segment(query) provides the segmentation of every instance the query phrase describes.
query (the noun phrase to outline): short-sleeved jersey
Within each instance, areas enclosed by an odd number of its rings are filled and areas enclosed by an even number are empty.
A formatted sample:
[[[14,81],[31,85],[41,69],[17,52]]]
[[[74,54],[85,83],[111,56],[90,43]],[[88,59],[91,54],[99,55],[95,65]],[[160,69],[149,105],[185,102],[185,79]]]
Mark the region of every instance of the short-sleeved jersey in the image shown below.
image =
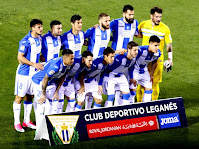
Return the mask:
[[[116,54],[115,57],[113,64],[109,65],[106,69],[107,72],[108,70],[111,74],[116,75],[124,74],[127,69],[132,66],[133,66],[133,65],[135,62],[136,58],[134,58],[130,60],[127,58],[127,53],[123,54],[125,55]]]
[[[135,18],[133,22],[134,23],[125,23],[123,20],[123,18],[119,18],[121,19],[117,19],[110,22],[110,28],[112,29],[113,37],[112,47],[114,50],[118,50],[123,48],[126,49],[127,49],[127,45],[130,41],[134,41],[133,40],[134,35],[138,35],[139,34],[138,29],[138,22]]]
[[[71,66],[69,71],[67,72],[66,77],[64,81],[63,86],[67,86],[69,81],[74,77],[75,77],[75,75],[83,71],[86,67],[86,65],[82,63],[82,56],[77,57],[79,58],[74,58],[74,62],[72,66]]]
[[[40,83],[43,79],[45,75],[46,74],[48,75],[46,76],[50,77],[50,80],[48,81],[48,85],[55,83],[56,81],[57,80],[65,74],[70,68],[70,66],[68,66],[64,65],[63,60],[63,58],[61,57],[57,57],[59,58],[55,58],[48,61],[44,64],[44,70],[40,70],[36,72],[37,73],[33,75],[32,79],[34,83],[39,84],[40,84]]]
[[[137,56],[135,65],[134,66],[134,70],[138,71],[140,75],[141,74],[142,74],[147,71],[148,71],[148,68],[147,67],[150,62],[158,60],[158,59],[161,55],[161,51],[159,49],[157,53],[150,53],[148,50],[149,46],[139,46],[139,49],[140,51]],[[130,74],[132,74],[131,72]]]
[[[18,52],[24,53],[24,57],[30,61],[36,63],[40,62],[39,61],[40,54],[41,50],[41,39],[40,35],[38,38],[33,38],[31,34],[31,31],[29,31],[29,32],[19,43],[19,47]],[[17,73],[21,75],[26,75],[26,76],[30,75],[31,76],[35,73],[36,69],[32,66],[24,64],[23,65],[19,64],[19,68]]]
[[[78,35],[74,35],[72,32],[72,29],[66,32],[62,35],[61,40],[63,45],[63,49],[69,49],[73,51],[74,52],[74,56],[77,57],[81,55],[81,50],[84,43],[84,32],[82,31],[80,31]]]
[[[85,82],[88,83],[90,82],[98,76],[100,76],[101,72],[104,71],[104,70],[108,65],[103,64],[104,57],[102,56],[99,57],[94,60],[90,69],[86,69],[82,72],[84,72],[84,74],[86,74],[84,77]]]
[[[138,27],[139,31],[141,31],[143,36],[142,45],[149,45],[149,40],[152,35],[155,35],[159,37],[160,39],[160,44],[159,48],[161,51],[163,56],[164,41],[165,39],[166,44],[171,43],[172,41],[172,40],[169,27],[163,23],[161,22],[160,21],[159,25],[155,25],[153,28],[152,25],[151,20],[146,20],[148,21],[144,21],[140,23]]]
[[[47,61],[51,59],[59,57],[59,55],[61,47],[61,38],[60,36],[56,37],[55,38],[49,30],[48,33],[42,36],[42,47],[41,51],[43,56],[44,56],[46,62]]]
[[[110,40],[111,32],[111,31],[112,30],[108,29],[104,31],[101,30],[100,27],[96,28],[93,27],[89,29],[85,32],[85,38],[88,38],[88,46],[87,50],[91,51],[93,53],[93,57],[94,59],[98,57],[98,56],[102,56],[103,54],[104,49],[106,48]]]

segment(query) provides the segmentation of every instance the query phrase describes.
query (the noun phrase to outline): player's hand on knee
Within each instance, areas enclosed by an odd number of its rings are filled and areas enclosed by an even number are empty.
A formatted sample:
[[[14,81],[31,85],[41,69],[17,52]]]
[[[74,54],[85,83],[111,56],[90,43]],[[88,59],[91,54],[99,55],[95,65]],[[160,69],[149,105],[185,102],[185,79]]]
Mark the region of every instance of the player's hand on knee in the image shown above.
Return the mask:
[[[39,98],[38,103],[43,104],[46,100],[46,99],[45,95],[41,95],[40,100]]]
[[[135,87],[136,85],[137,87],[137,81],[134,79],[130,79],[130,83],[133,83]]]
[[[52,100],[53,102],[56,98],[59,102],[59,95],[57,91],[56,91],[53,96]]]
[[[84,87],[81,87],[78,92],[79,95],[82,95],[85,91]]]
[[[101,94],[103,93],[103,89],[102,85],[99,85],[98,88],[98,94],[102,95]]]
[[[150,75],[150,82],[153,82],[153,75]]]

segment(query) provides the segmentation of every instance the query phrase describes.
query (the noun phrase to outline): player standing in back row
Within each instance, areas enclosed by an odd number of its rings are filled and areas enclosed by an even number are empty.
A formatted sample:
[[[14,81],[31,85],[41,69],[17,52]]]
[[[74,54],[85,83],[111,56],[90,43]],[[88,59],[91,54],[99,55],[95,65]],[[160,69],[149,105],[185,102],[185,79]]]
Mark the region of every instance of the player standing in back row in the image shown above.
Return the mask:
[[[59,57],[59,55],[61,47],[61,42],[62,26],[61,22],[56,20],[54,20],[50,23],[51,31],[48,31],[48,33],[42,36],[42,48],[41,50],[42,54],[40,59],[44,62],[46,62],[50,60],[51,59]],[[51,114],[52,111],[55,111],[56,114],[57,108],[59,105],[63,105],[64,100],[59,100],[59,101],[56,99],[52,101],[53,100],[49,100],[51,99],[47,100],[45,105],[47,110],[45,111],[45,115]],[[35,108],[37,104],[35,100],[34,99]],[[51,105],[54,108],[52,109],[51,110]]]
[[[24,101],[24,114],[23,127],[29,127],[36,130],[36,126],[30,121],[30,116],[32,108],[32,97],[33,93],[32,88],[32,82],[31,78],[34,74],[36,70],[36,69],[41,70],[43,70],[43,65],[39,63],[38,64],[41,50],[41,39],[40,35],[41,35],[43,30],[42,21],[37,19],[33,19],[32,21],[31,19],[30,25],[31,31],[21,40],[19,44],[18,55],[18,60],[20,63],[18,66],[16,73],[15,86],[15,100],[13,104],[14,120],[14,127],[16,131],[23,132],[25,131],[22,127],[20,123],[21,102],[22,101],[24,96],[26,96],[25,100]]]
[[[98,56],[102,56],[103,54],[104,49],[107,47],[110,40],[111,33],[110,26],[110,17],[109,15],[105,13],[101,13],[99,16],[99,26],[96,26],[88,29],[85,33],[85,38],[88,38],[88,48],[87,50],[92,52],[93,53],[93,57],[95,60]]]
[[[66,32],[62,35],[62,39],[63,49],[71,49],[74,53],[75,58],[81,55],[81,50],[84,43],[84,32],[82,30],[82,17],[79,15],[74,15],[71,17],[71,21],[72,29]]]
[[[114,50],[125,49],[127,50],[127,44],[131,41],[133,41],[133,37],[138,35],[139,34],[138,29],[138,22],[135,18],[134,20],[134,8],[130,5],[125,5],[123,8],[123,18],[116,19],[112,21],[111,20],[110,27],[112,29],[113,37],[112,47]]]
[[[164,39],[166,43],[166,47],[168,54],[168,59],[170,63],[171,67],[173,65],[172,56],[172,50],[173,52],[172,45],[172,40],[169,27],[163,23],[161,22],[162,16],[162,9],[158,7],[153,7],[151,10],[151,19],[146,21],[141,22],[138,27],[139,29],[139,33],[142,37],[143,35],[142,45],[149,45],[149,38],[153,35],[155,35],[159,37],[160,39],[160,44],[159,48],[162,54],[161,55],[157,62],[157,66],[154,73],[153,80],[153,87],[152,100],[158,100],[159,92],[159,83],[162,82],[162,75],[164,59],[163,51],[164,45]],[[140,101],[142,100],[143,92],[141,92],[140,86],[138,86],[137,93],[137,100]]]

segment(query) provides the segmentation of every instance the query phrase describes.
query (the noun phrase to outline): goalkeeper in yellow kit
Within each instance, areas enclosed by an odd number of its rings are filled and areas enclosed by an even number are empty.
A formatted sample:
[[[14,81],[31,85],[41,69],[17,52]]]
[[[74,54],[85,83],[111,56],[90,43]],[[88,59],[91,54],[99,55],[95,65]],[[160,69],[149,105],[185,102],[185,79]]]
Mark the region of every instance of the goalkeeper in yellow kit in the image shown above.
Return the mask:
[[[160,44],[159,48],[162,54],[160,58],[158,59],[157,66],[154,72],[153,79],[153,83],[152,87],[153,91],[152,96],[152,100],[158,100],[159,92],[159,83],[162,82],[162,75],[164,59],[163,51],[164,45],[164,41],[166,42],[166,46],[168,53],[168,61],[169,61],[171,66],[173,65],[172,58],[172,40],[169,27],[163,23],[161,22],[162,16],[162,9],[157,7],[155,7],[151,9],[151,19],[146,21],[141,22],[138,27],[139,31],[139,33],[138,37],[139,37],[143,38],[142,43],[142,45],[149,45],[149,40],[150,36],[155,35],[159,37],[160,39]],[[144,92],[141,86],[139,85],[137,89],[137,101],[140,102],[142,101],[142,97]],[[152,67],[151,66],[147,67],[150,68]],[[150,72],[150,70],[149,68],[149,72]]]

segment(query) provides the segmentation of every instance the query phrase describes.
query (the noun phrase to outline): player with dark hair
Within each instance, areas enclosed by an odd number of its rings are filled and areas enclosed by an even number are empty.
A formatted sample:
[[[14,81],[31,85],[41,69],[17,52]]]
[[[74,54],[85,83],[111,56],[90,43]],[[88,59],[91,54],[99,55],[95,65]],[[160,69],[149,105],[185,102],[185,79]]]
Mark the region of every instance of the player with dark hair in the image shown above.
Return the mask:
[[[48,31],[48,33],[42,36],[42,50],[41,48],[42,55],[40,56],[40,60],[44,62],[49,61],[51,59],[59,57],[59,55],[61,47],[61,42],[62,26],[61,22],[57,20],[54,20],[50,22],[51,31]],[[50,108],[51,107],[50,104],[51,104],[55,105],[52,107],[56,107],[58,103],[63,101],[61,100],[59,100],[59,101],[55,99],[53,102],[49,103],[47,99],[46,105],[46,109]],[[37,104],[35,100],[34,102],[34,106],[35,108]],[[45,110],[48,111],[49,111],[50,110]],[[48,112],[47,113],[44,114],[48,114]]]
[[[122,101],[115,101],[116,102],[114,105],[126,105],[130,103],[129,98],[130,96],[129,83],[125,75],[125,72],[129,70],[128,69],[134,65],[138,51],[138,44],[132,41],[128,43],[127,47],[128,49],[126,54],[122,55],[119,54],[115,55],[115,59],[112,65],[111,63],[105,70],[105,71],[104,75],[109,77],[106,77],[105,86],[104,84],[107,94],[107,100],[105,104],[106,108],[107,107],[113,106],[113,100],[114,102],[115,95],[115,86],[118,85],[119,87],[119,89],[122,93]],[[102,78],[100,81],[100,84],[102,84]]]
[[[75,75],[79,74],[80,73],[86,69],[90,69],[93,61],[93,54],[89,51],[85,51],[81,54],[83,55],[76,58],[74,58],[74,62],[72,66],[71,66],[69,71],[67,72],[66,77],[63,83],[63,84],[59,90],[59,100],[63,100],[65,95],[67,98],[68,102],[65,113],[66,112],[70,112],[75,110],[75,105],[76,101],[75,96],[75,85],[74,85],[75,83],[77,88],[78,81],[75,79]],[[63,104],[58,106],[58,110],[57,113],[59,113],[63,111]]]
[[[123,49],[127,50],[127,44],[131,41],[133,41],[133,37],[138,35],[138,22],[135,18],[134,20],[134,8],[130,5],[125,5],[123,8],[123,18],[121,18],[111,21],[110,26],[111,30],[112,28],[113,38],[112,47],[114,50],[118,50]]]
[[[43,57],[42,61],[45,62],[49,60],[54,58],[59,57],[59,55],[61,47],[61,37],[60,37],[62,33],[62,25],[60,21],[54,20],[50,23],[51,31],[48,31],[48,33],[42,36],[42,48],[41,50]]]
[[[74,15],[71,17],[71,21],[72,29],[66,32],[62,35],[62,39],[63,49],[70,49],[74,52],[74,56],[77,57],[80,55],[81,55],[81,50],[84,43],[84,32],[82,30],[82,17],[79,15]]]
[[[146,21],[141,22],[138,27],[139,29],[139,36],[137,37],[141,37],[143,38],[142,43],[142,45],[149,45],[149,39],[151,35],[155,35],[159,37],[160,39],[160,45],[159,47],[162,54],[161,55],[157,62],[157,66],[154,73],[153,80],[153,87],[152,85],[153,91],[152,96],[152,100],[158,100],[159,93],[160,91],[159,87],[159,83],[162,82],[162,77],[164,58],[163,52],[164,44],[164,40],[166,43],[166,47],[168,54],[168,60],[171,66],[173,65],[172,56],[172,50],[173,52],[172,44],[172,40],[169,27],[163,23],[161,22],[162,16],[162,9],[158,7],[153,7],[150,12],[151,13],[150,15],[151,19]],[[137,95],[137,100],[140,101],[142,100],[143,92],[143,88],[142,91],[140,86],[138,86]]]
[[[114,60],[115,51],[112,48],[108,47],[103,51],[103,56],[99,57],[94,60],[92,65],[90,69],[85,69],[80,76],[80,81],[81,87],[78,92],[77,97],[77,103],[75,107],[75,109],[76,111],[81,110],[83,102],[84,102],[85,98],[85,95],[86,97],[88,93],[91,93],[94,99],[94,104],[93,108],[97,108],[101,107],[102,99],[102,94],[103,90],[102,85],[98,85],[99,79],[101,72],[109,65],[107,64],[112,64]]]
[[[32,94],[33,96],[32,89],[32,83],[31,78],[33,74],[34,74],[36,69],[41,70],[43,69],[43,65],[39,63],[39,58],[41,50],[41,39],[40,35],[41,35],[43,30],[42,21],[38,19],[34,19],[30,21],[30,26],[31,30],[19,43],[18,56],[18,60],[20,63],[18,66],[16,73],[15,86],[15,100],[13,104],[14,120],[14,127],[16,131],[23,132],[25,131],[22,127],[20,123],[20,119],[21,103],[23,99],[24,96],[26,96],[25,100],[24,98],[24,114],[23,127],[29,127],[36,130],[36,126],[30,121],[30,116],[32,108]]]
[[[136,92],[137,84],[140,84],[144,89],[145,90],[144,95],[142,101],[145,102],[151,101],[151,95],[153,91],[152,88],[153,75],[155,68],[156,70],[157,62],[158,59],[161,55],[161,51],[159,50],[160,40],[157,36],[154,35],[150,37],[148,46],[139,46],[139,51],[137,57],[137,59],[135,65],[130,71],[130,82],[132,83],[130,87],[131,91],[131,98],[134,99]],[[152,62],[152,66],[150,67],[151,71],[150,74],[147,67],[150,62]]]
[[[46,99],[55,100],[53,99],[57,97],[55,96],[53,96],[57,87],[57,82],[61,82],[57,80],[59,80],[62,77],[64,77],[65,73],[69,70],[74,61],[74,56],[72,50],[68,49],[62,51],[62,57],[55,58],[50,60],[46,62],[44,66],[44,70],[40,71],[33,75],[32,80],[34,82],[33,84],[34,86],[33,87],[34,97],[37,102],[36,119],[36,123],[37,129],[38,129],[43,118],[44,114],[45,107],[44,104],[46,100]]]

